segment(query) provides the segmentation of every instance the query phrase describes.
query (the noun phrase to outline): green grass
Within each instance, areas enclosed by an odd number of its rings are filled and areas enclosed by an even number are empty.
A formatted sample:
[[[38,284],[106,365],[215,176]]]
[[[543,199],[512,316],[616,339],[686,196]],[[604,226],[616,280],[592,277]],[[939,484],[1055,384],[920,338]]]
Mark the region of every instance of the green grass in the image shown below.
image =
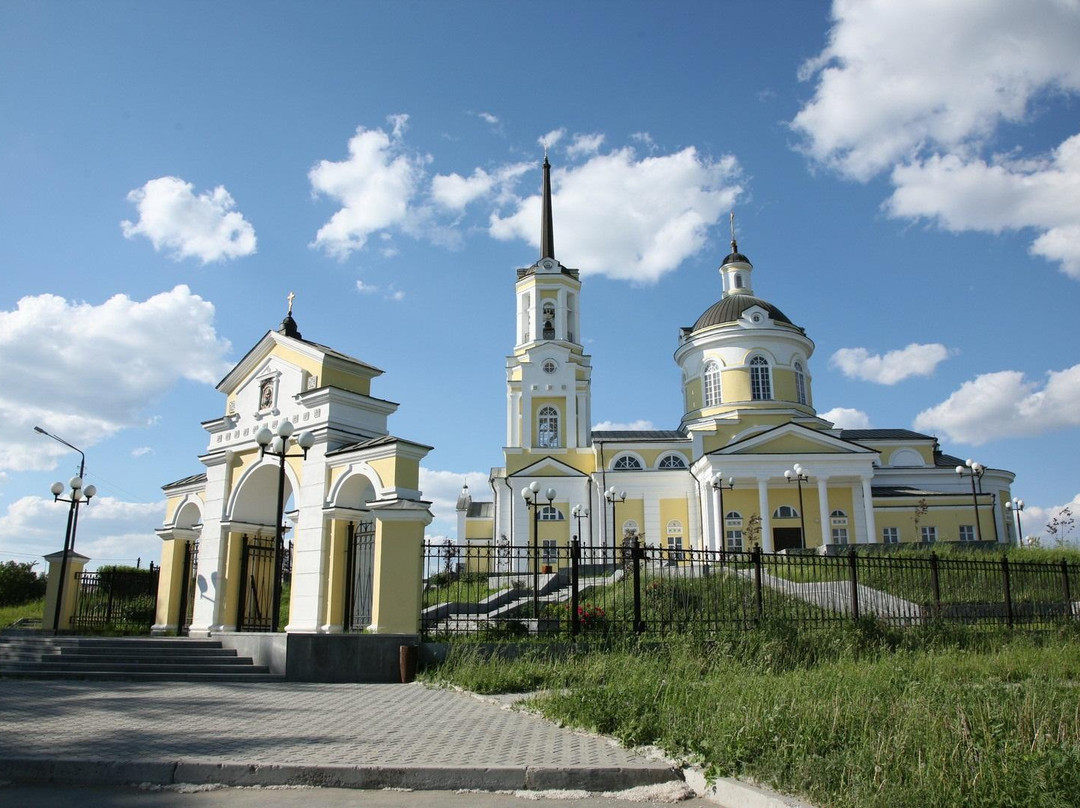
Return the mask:
[[[0,607],[0,629],[9,626],[17,620],[25,617],[38,619],[42,619],[44,610],[44,598],[43,598],[15,606],[6,606]]]
[[[476,603],[501,590],[509,587],[509,580],[505,587],[498,589],[492,589],[488,586],[487,577],[481,577],[474,575],[468,575],[456,580],[447,582],[440,586],[430,586],[423,591],[423,607],[447,603],[459,602],[464,603]]]
[[[655,744],[705,765],[712,775],[746,777],[803,796],[822,808],[907,808],[988,806],[1075,806],[1080,786],[1080,635],[1076,627],[1041,635],[931,625],[901,633],[864,621],[824,631],[801,632],[789,624],[769,623],[756,630],[728,634],[711,643],[614,644],[601,651],[546,654],[538,648],[514,660],[485,658],[478,649],[454,648],[446,664],[424,676],[484,692],[551,690],[533,702],[545,715],[566,724],[616,736],[626,744]]]

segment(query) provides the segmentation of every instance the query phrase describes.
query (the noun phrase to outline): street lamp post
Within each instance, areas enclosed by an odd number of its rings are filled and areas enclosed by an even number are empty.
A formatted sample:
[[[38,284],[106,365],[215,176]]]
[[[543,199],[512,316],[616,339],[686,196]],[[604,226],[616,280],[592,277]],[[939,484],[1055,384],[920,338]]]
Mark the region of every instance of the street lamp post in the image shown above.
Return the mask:
[[[612,535],[613,563],[618,564],[618,543],[616,513],[616,507],[618,503],[625,502],[626,496],[626,491],[616,492],[615,486],[611,486],[604,494],[605,500],[611,504],[612,518]]]
[[[310,431],[305,431],[293,438],[294,426],[289,420],[283,420],[277,427],[276,433],[264,426],[256,433],[255,438],[260,448],[260,458],[270,455],[279,458],[277,500],[277,507],[275,513],[275,559],[273,601],[271,619],[271,631],[276,632],[279,627],[279,616],[282,592],[283,532],[282,522],[284,505],[285,463],[287,457],[302,457],[306,459],[309,449],[315,444],[315,437]],[[301,453],[289,454],[288,449],[290,438],[301,448]]]
[[[726,550],[726,539],[725,520],[724,495],[724,490],[733,490],[734,486],[734,477],[728,477],[726,481],[723,479],[722,474],[718,471],[712,479],[711,485],[718,495],[718,511],[719,515],[718,522],[720,534],[718,537],[719,547],[722,555]]]
[[[587,509],[582,507],[580,504],[574,506],[572,510],[572,514],[576,521],[576,527],[577,533],[576,537],[580,541],[582,540],[581,523],[581,519],[588,517],[589,513]]]
[[[799,500],[800,530],[801,531],[800,540],[801,547],[806,548],[805,521],[805,516],[801,483],[809,480],[808,471],[799,464],[795,463],[793,468],[784,472],[784,476],[789,483],[796,482],[798,489]],[[825,543],[824,524],[822,530],[822,542]],[[822,518],[826,518],[824,514]]]
[[[68,481],[71,490],[68,499],[60,496],[64,491],[64,484],[58,481],[52,484],[50,490],[54,497],[54,501],[70,503],[65,536],[63,555],[61,560],[60,575],[57,586],[53,625],[54,634],[59,631],[63,599],[63,593],[69,556],[74,549],[78,510],[79,506],[82,502],[88,502],[96,493],[96,487],[92,485],[84,486],[81,476],[75,476]]]
[[[1014,498],[1004,504],[1006,509],[1011,511],[1015,516],[1017,532],[1017,546],[1023,546],[1023,537],[1021,525],[1021,512],[1025,509],[1024,501],[1019,499]]]
[[[976,486],[976,481],[978,479],[981,487],[981,479],[985,471],[985,466],[968,458],[964,466],[957,465],[954,470],[961,479],[965,476],[970,478],[977,541],[982,542]]]
[[[538,526],[540,505],[539,500],[540,483],[534,480],[522,490],[522,496],[528,508],[532,510],[533,517],[532,536],[533,584],[533,605],[534,619],[538,621],[540,617],[539,596],[539,551]],[[550,506],[556,496],[555,488],[549,488],[544,492]]]
[[[87,501],[96,494],[96,488],[92,485],[83,488],[83,479],[85,475],[85,453],[81,450],[62,438],[45,430],[39,426],[35,426],[34,431],[55,440],[80,454],[80,463],[78,475],[69,481],[72,492],[69,499],[64,499],[59,496],[64,490],[63,483],[55,482],[50,489],[54,496],[54,501],[70,502],[70,506],[65,534],[64,553],[61,563],[60,578],[58,582],[56,607],[53,630],[58,630],[69,552],[73,552],[78,520],[78,506],[81,501]]]

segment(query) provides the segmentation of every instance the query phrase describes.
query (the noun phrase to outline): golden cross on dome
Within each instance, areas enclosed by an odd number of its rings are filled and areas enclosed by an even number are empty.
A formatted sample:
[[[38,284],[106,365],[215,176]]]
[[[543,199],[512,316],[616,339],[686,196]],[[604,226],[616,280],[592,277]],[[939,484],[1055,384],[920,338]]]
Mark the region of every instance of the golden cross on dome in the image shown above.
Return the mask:
[[[295,295],[291,290],[287,297],[288,301],[288,314],[291,315],[293,306],[293,302],[295,298]]]

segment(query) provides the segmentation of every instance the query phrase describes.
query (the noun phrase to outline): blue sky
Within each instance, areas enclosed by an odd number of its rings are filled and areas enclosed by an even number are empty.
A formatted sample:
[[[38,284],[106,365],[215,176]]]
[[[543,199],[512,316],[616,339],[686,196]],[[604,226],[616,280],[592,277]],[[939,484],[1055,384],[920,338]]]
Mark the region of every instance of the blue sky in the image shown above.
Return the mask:
[[[740,248],[755,264],[754,289],[805,328],[818,347],[810,365],[816,407],[845,426],[913,428],[939,435],[946,451],[1017,472],[1014,494],[1026,500],[1024,533],[1037,533],[1057,508],[1079,501],[1080,359],[1074,323],[1080,303],[1080,2],[935,2],[823,3],[4,3],[0,10],[0,389],[0,559],[32,560],[61,547],[66,510],[48,495],[49,484],[74,472],[78,456],[32,431],[37,423],[84,449],[99,497],[80,522],[78,549],[100,563],[157,559],[163,483],[200,471],[207,436],[198,424],[224,410],[213,383],[285,314],[287,293],[297,293],[294,315],[304,335],[383,368],[373,393],[402,404],[390,423],[394,434],[433,445],[422,483],[437,516],[431,535],[453,534],[452,499],[464,480],[481,492],[505,440],[504,358],[513,345],[514,270],[537,258],[539,167],[546,144],[554,169],[556,254],[583,271],[582,335],[593,360],[593,415],[597,423],[676,428],[681,412],[675,337],[721,294],[716,267],[728,250],[728,211],[735,209]]]

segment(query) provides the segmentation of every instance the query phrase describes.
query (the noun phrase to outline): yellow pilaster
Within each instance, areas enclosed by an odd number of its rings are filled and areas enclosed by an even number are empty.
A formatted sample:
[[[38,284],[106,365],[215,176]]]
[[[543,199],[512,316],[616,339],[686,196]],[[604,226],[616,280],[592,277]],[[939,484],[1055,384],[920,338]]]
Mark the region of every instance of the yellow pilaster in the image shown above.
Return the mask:
[[[183,606],[180,602],[183,586],[184,560],[187,542],[182,539],[163,539],[162,547],[155,617],[152,633],[174,632],[179,630],[179,622]]]
[[[64,581],[59,622],[56,627],[60,630],[70,629],[72,615],[76,601],[80,575],[90,559],[74,551],[68,551],[66,568],[63,575]],[[52,630],[54,623],[64,551],[60,551],[44,557],[49,564],[45,604],[42,625],[45,629]]]
[[[372,614],[372,631],[381,634],[414,634],[418,632],[421,601],[424,527],[433,519],[424,503],[399,501],[389,506],[371,510],[375,520],[375,541]]]

